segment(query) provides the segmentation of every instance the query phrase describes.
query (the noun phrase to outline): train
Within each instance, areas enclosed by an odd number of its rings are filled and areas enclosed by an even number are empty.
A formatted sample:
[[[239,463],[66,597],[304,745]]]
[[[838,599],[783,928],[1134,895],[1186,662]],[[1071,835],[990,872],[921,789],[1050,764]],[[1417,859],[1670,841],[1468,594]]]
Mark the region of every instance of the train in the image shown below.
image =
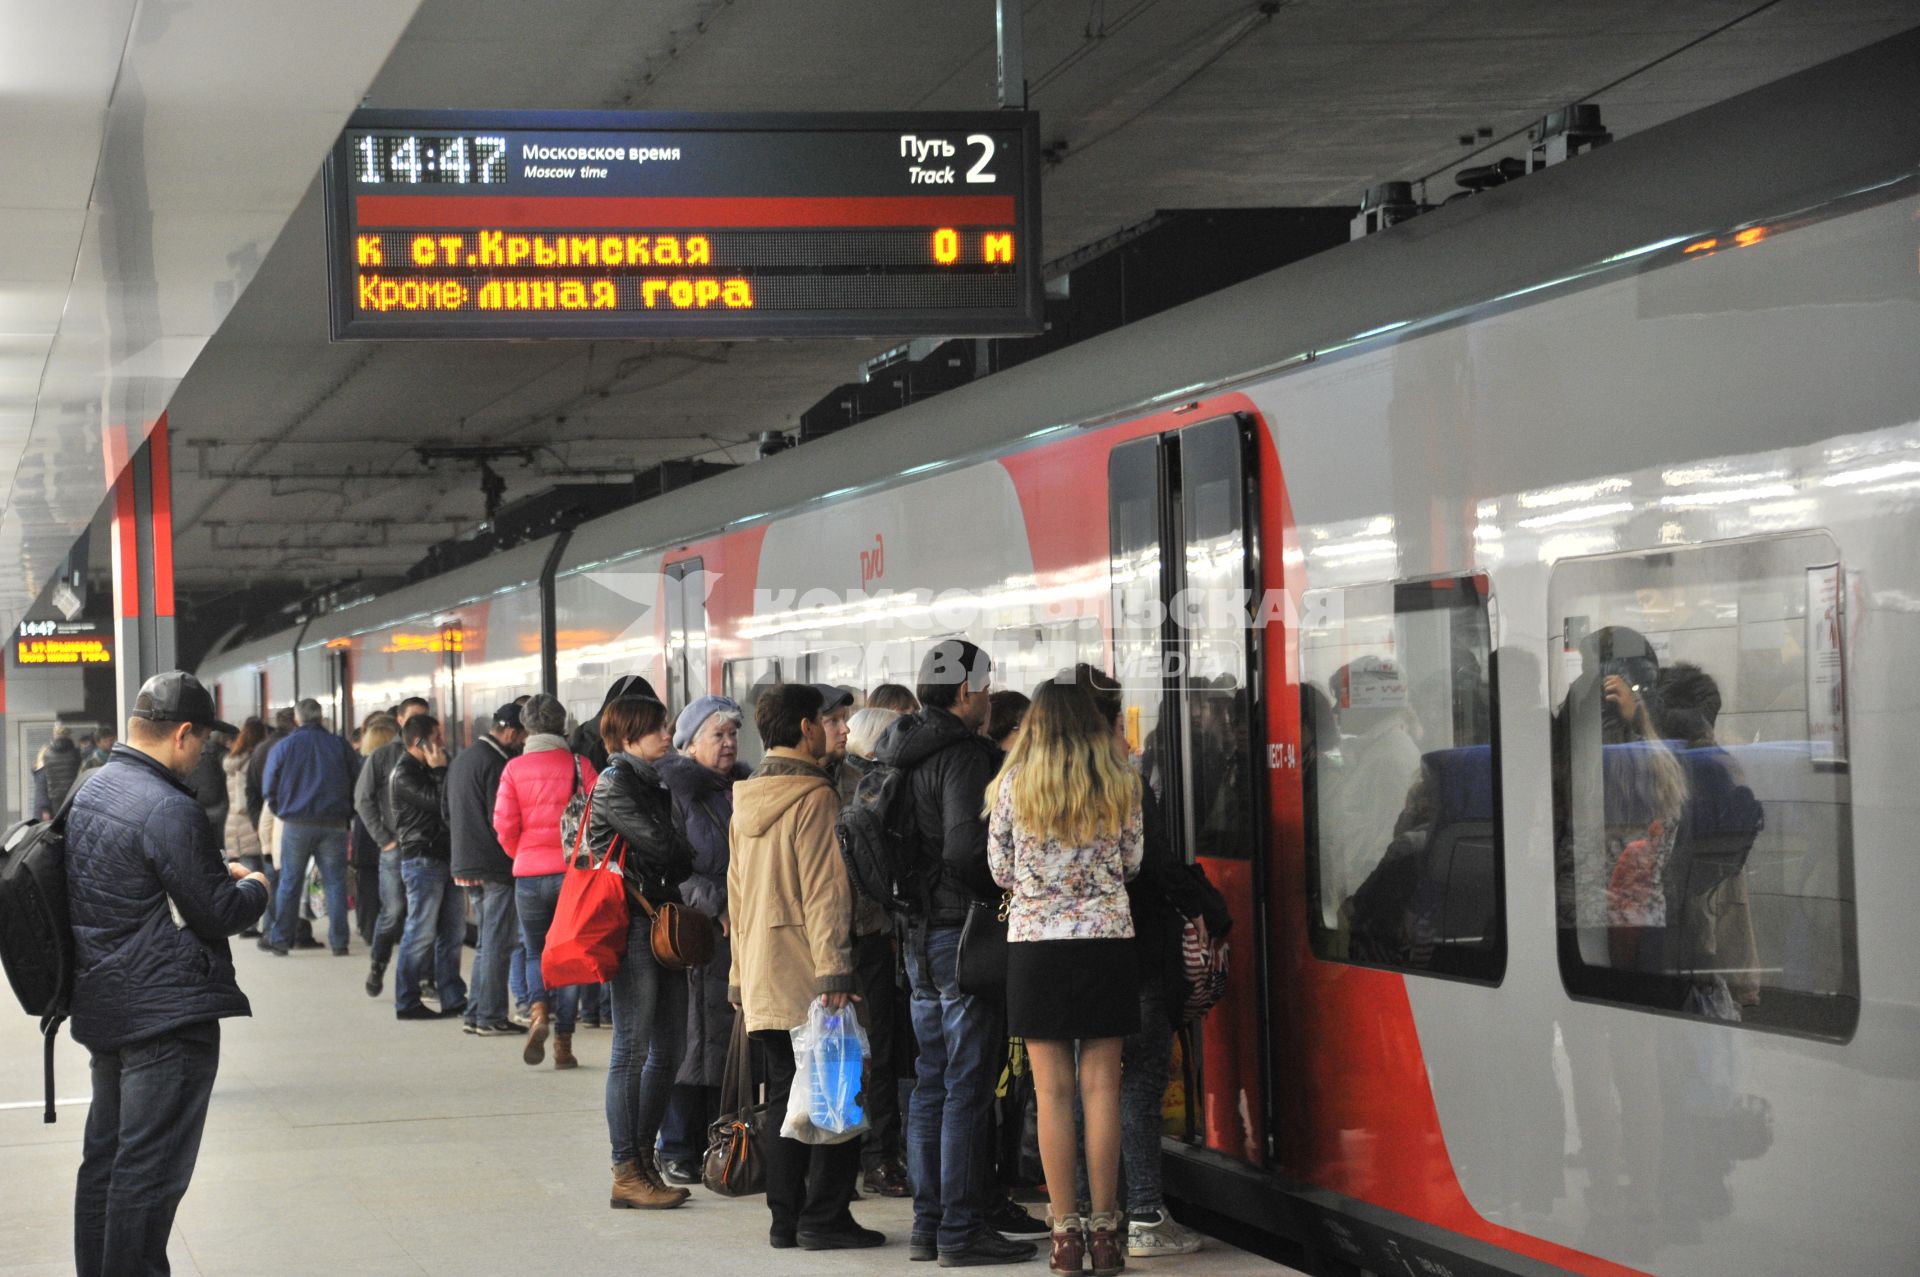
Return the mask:
[[[1112,670],[1126,688],[1126,730],[1186,857],[1203,865],[1234,913],[1228,994],[1192,1031],[1165,1148],[1170,1193],[1294,1245],[1316,1271],[1391,1275],[1909,1273],[1920,1238],[1920,928],[1900,918],[1920,890],[1920,420],[1920,31],[1914,31],[1072,347],[562,533],[208,656],[200,668],[229,719],[314,696],[338,725],[418,693],[466,740],[504,699],[545,688],[586,717],[615,676],[643,673],[675,708],[711,690],[744,702],[779,681],[908,682],[931,643],[964,634],[994,657],[994,686],[1023,689],[1080,660]]]

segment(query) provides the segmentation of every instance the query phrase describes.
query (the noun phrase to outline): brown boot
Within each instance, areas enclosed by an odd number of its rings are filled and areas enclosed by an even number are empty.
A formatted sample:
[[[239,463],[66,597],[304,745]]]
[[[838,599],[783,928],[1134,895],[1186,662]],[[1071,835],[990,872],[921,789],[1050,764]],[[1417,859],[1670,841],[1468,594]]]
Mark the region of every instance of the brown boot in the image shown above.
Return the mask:
[[[1064,1277],[1079,1277],[1083,1270],[1086,1246],[1085,1221],[1077,1214],[1051,1220],[1051,1245],[1049,1272]]]
[[[624,1162],[613,1166],[613,1182],[610,1198],[610,1207],[614,1209],[669,1209],[678,1205],[689,1196],[685,1190],[666,1188],[646,1173],[642,1166],[632,1162]]]
[[[658,1192],[673,1198],[669,1205],[677,1204],[690,1196],[689,1190],[683,1187],[667,1184],[659,1170],[655,1157],[647,1154],[638,1164],[640,1173],[653,1187]]]
[[[550,1032],[549,1012],[545,1002],[537,1001],[532,1004],[529,1014],[529,1028],[522,1059],[528,1066],[536,1066],[542,1063],[545,1057],[545,1044]]]
[[[1087,1243],[1088,1257],[1094,1277],[1117,1277],[1126,1267],[1126,1228],[1123,1217],[1118,1211],[1092,1214],[1087,1220]]]
[[[555,1032],[553,1036],[553,1060],[555,1070],[565,1070],[577,1067],[578,1062],[571,1050],[572,1034]]]

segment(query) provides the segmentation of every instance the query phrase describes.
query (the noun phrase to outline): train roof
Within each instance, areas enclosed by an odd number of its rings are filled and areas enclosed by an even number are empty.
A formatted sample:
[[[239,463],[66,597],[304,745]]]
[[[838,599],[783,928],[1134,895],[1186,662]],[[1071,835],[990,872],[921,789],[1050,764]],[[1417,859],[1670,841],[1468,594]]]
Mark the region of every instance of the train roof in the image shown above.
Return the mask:
[[[1364,343],[1394,340],[1452,316],[1609,268],[1626,268],[1657,249],[1796,211],[1911,175],[1920,167],[1920,27],[1880,43],[1385,230],[828,437],[583,524],[567,544],[560,572],[642,551],[664,549],[913,474],[1004,452],[1055,433],[1172,405]],[[523,546],[313,621],[299,641],[302,647],[470,601],[538,580],[551,540]],[[292,630],[209,656],[223,666],[289,652]]]

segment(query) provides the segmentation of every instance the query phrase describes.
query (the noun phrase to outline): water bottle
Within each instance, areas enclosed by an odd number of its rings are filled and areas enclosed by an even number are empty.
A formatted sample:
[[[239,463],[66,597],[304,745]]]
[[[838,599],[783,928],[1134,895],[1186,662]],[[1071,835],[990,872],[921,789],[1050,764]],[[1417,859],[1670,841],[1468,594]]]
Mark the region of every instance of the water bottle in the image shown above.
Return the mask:
[[[814,1082],[810,1115],[813,1124],[822,1130],[841,1132],[858,1125],[863,1116],[858,1100],[862,1080],[863,1054],[859,1036],[843,1027],[842,1016],[852,1012],[829,1012],[820,1018],[820,1035],[813,1054]]]

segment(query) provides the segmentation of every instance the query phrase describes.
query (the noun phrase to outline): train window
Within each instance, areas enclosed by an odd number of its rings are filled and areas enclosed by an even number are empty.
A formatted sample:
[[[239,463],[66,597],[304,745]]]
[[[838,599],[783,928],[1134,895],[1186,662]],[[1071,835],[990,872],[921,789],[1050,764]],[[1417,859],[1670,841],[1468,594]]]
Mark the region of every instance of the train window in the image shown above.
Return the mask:
[[[993,663],[993,684],[996,690],[1013,690],[1030,696],[1037,685],[1081,661],[1101,668],[1104,662],[1104,641],[1098,617],[1083,617],[1051,622],[1004,627],[994,631],[987,648]]]
[[[1553,798],[1559,963],[1568,991],[1576,996],[1835,1040],[1851,1036],[1860,1010],[1845,722],[1845,582],[1833,538],[1818,532],[1559,563],[1550,578]]]
[[[1499,757],[1491,678],[1491,622],[1488,578],[1476,574],[1307,592],[1301,620],[1303,777],[1312,947],[1320,958],[1495,982],[1504,974],[1506,951],[1498,780]]]
[[[776,658],[737,658],[724,663],[722,671],[723,693],[742,707],[743,719],[739,732],[738,751],[739,761],[749,766],[757,765],[765,751],[754,719],[758,698],[767,688],[781,682],[781,665]]]

